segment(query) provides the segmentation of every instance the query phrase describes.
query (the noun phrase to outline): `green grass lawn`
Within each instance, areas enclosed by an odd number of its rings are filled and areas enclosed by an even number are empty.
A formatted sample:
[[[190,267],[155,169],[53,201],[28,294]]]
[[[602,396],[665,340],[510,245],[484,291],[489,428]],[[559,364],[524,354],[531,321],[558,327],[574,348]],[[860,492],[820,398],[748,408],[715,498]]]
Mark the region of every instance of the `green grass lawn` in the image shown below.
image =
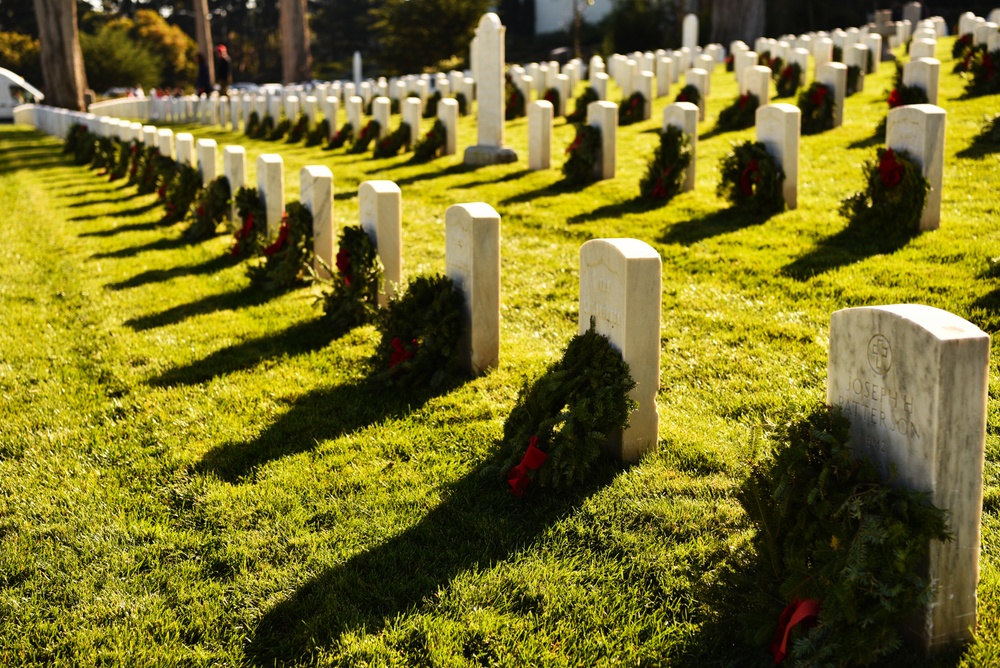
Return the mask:
[[[964,99],[947,40],[940,40],[941,104],[948,112],[941,228],[892,249],[858,242],[837,212],[839,201],[862,187],[860,164],[875,153],[872,130],[884,115],[894,65],[886,62],[847,103],[843,127],[801,140],[799,208],[765,220],[734,213],[715,194],[719,161],[735,141],[754,137],[754,130],[714,135],[714,120],[738,93],[731,73],[716,71],[698,152],[697,188],[658,208],[637,200],[638,182],[656,142],[662,110],[679,89],[654,104],[654,120],[620,129],[617,177],[574,192],[560,187],[560,171],[527,172],[527,120],[508,122],[507,141],[521,156],[516,164],[469,170],[461,167],[461,151],[476,140],[474,119],[461,120],[459,154],[423,165],[259,141],[199,124],[174,128],[247,148],[251,182],[257,155],[277,151],[286,161],[286,199],[298,198],[298,171],[307,164],[326,164],[334,171],[336,225],[357,224],[357,186],[367,179],[394,179],[403,191],[404,276],[444,271],[444,210],[453,203],[487,201],[502,215],[502,335],[500,368],[443,392],[399,395],[367,379],[375,329],[363,326],[334,341],[319,323],[314,289],[306,287],[275,297],[251,290],[243,267],[229,257],[230,237],[190,245],[180,240],[180,227],[162,228],[157,200],[69,163],[56,140],[17,125],[0,134],[0,458],[0,665],[39,665],[769,665],[765,649],[746,646],[733,626],[721,573],[747,550],[749,526],[734,493],[776,418],[825,399],[829,314],[849,306],[914,302],[950,310],[994,334],[1000,326],[999,154],[969,147],[986,114],[996,112],[997,97]],[[483,471],[497,451],[503,424],[521,386],[555,360],[577,328],[578,250],[595,237],[634,237],[650,243],[664,258],[659,447],[634,467],[602,462],[588,487],[567,495],[536,493],[521,501]],[[987,440],[978,639],[935,665],[988,665],[1000,661],[1000,407],[995,345]],[[553,163],[560,165],[574,130],[557,121]]]

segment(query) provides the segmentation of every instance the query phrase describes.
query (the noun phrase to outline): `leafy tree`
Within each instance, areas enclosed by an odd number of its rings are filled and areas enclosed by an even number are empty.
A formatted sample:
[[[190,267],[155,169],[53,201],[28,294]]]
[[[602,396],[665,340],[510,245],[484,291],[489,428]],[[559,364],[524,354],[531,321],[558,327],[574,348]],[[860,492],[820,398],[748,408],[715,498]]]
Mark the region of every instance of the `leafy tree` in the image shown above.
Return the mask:
[[[373,28],[379,41],[378,61],[389,71],[395,73],[407,73],[440,66],[453,66],[455,60],[466,60],[477,22],[492,4],[492,0],[385,0],[372,8]]]
[[[130,34],[160,59],[161,68],[159,85],[175,86],[181,83],[193,81],[196,74],[194,61],[196,49],[194,41],[176,25],[171,25],[157,12],[146,9],[135,11],[134,24]]]
[[[615,52],[624,53],[637,50],[654,50],[679,40],[678,28],[680,13],[677,0],[616,0],[613,11],[605,20],[605,35],[604,50],[609,53]]]
[[[133,86],[138,83],[147,88],[160,85],[161,59],[148,48],[130,35],[131,19],[119,19],[105,25],[94,35],[81,34],[80,40],[88,79],[97,92],[113,86]]]
[[[36,86],[40,85],[42,81],[39,40],[28,35],[14,32],[0,32],[0,66],[11,70],[22,76],[30,83]]]

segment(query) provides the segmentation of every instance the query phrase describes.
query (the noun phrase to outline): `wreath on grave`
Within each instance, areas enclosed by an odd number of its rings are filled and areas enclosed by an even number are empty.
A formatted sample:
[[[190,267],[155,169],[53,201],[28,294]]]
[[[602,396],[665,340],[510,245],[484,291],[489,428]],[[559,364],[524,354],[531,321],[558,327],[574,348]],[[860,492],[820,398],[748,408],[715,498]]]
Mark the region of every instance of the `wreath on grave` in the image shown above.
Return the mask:
[[[815,81],[798,96],[797,104],[801,112],[801,133],[805,135],[821,133],[833,127],[834,119],[834,97],[833,90],[827,85]]]
[[[675,102],[688,102],[700,106],[701,100],[701,94],[699,89],[693,85],[687,83],[681,90],[675,99]]]
[[[163,198],[164,202],[165,213],[161,220],[161,224],[172,224],[184,219],[189,209],[202,189],[200,173],[193,166],[184,164],[178,166],[172,178],[166,186]]]
[[[982,54],[986,52],[987,46],[982,44],[976,45],[970,43],[963,51],[961,59],[957,61],[952,72],[958,74],[970,72],[975,62],[981,58]]]
[[[366,232],[359,226],[346,226],[342,231],[334,268],[326,267],[332,276],[331,288],[324,298],[324,318],[331,323],[336,331],[345,332],[355,327],[374,321],[378,312],[378,300],[379,288],[383,281],[383,268],[378,256],[377,250]]]
[[[720,164],[721,180],[717,189],[718,196],[728,200],[735,206],[757,214],[770,214],[782,211],[785,206],[783,191],[784,172],[762,143],[746,141],[735,145],[730,153],[723,158]]]
[[[235,202],[240,222],[240,226],[234,234],[234,245],[231,251],[231,256],[248,257],[260,254],[264,247],[266,236],[266,211],[263,203],[256,188],[248,188],[244,187],[237,190],[235,197]]]
[[[283,113],[279,119],[278,123],[273,126],[263,137],[266,141],[278,141],[284,138],[291,128],[291,122]],[[265,117],[266,122],[269,117]]]
[[[75,136],[67,138],[67,147],[73,156],[75,164],[80,165],[87,165],[93,162],[96,149],[96,142],[97,138],[95,134],[89,131],[85,125],[77,123],[74,127],[76,131]]]
[[[464,93],[460,92],[454,93],[454,98],[458,105],[458,112],[460,116],[465,116],[468,112],[468,101]]]
[[[302,140],[307,135],[309,123],[309,118],[305,113],[300,113],[295,123],[291,128],[288,133],[287,143],[294,144]]]
[[[414,144],[413,151],[413,155],[410,162],[415,163],[427,162],[439,156],[447,141],[447,131],[444,124],[440,119],[436,119],[434,124],[428,132]]]
[[[147,157],[143,164],[138,186],[139,194],[160,193],[162,187],[162,196],[165,196],[165,185],[172,177],[177,165],[171,158],[161,155],[158,148],[150,146],[147,150]]]
[[[850,225],[865,228],[880,236],[899,238],[914,234],[918,231],[919,221],[930,187],[920,168],[909,154],[891,149],[879,148],[875,159],[867,161],[863,166],[865,189],[845,199],[840,205],[840,213],[849,220]]]
[[[724,59],[725,68],[727,72],[733,72],[734,68],[734,56],[731,54]]]
[[[596,180],[595,167],[601,153],[601,128],[585,124],[576,124],[576,137],[566,150],[568,156],[562,168],[565,182],[570,185],[581,185]]]
[[[559,114],[560,106],[560,94],[558,89],[554,87],[550,87],[545,92],[542,99],[552,104],[555,116]]]
[[[831,62],[843,63],[843,48],[835,44],[832,48]]]
[[[823,406],[787,421],[772,438],[776,446],[768,459],[754,463],[737,496],[756,531],[751,542],[757,567],[748,575],[738,614],[748,640],[758,645],[767,644],[776,664],[788,658],[798,665],[866,665],[900,647],[900,623],[926,605],[934,585],[922,572],[930,540],[949,541],[945,512],[931,504],[928,493],[903,488],[884,480],[870,458],[857,456],[850,446],[849,421],[837,409]]]
[[[80,149],[81,144],[87,141],[92,141],[92,136],[88,138],[88,135],[91,135],[86,125],[79,123],[74,123],[69,129],[64,142],[63,153],[67,155],[71,153],[75,155]]]
[[[354,137],[354,129],[352,123],[345,123],[336,133],[335,135],[331,137],[325,150],[334,150],[343,147],[348,141],[352,141]]]
[[[926,93],[922,88],[915,86],[906,86],[901,83],[901,75],[900,80],[889,94],[887,99],[887,103],[890,110],[900,106],[927,103],[928,99]],[[876,129],[874,137],[884,139],[886,135],[888,113],[880,122]]]
[[[983,49],[978,58],[973,59],[970,65],[969,72],[970,77],[967,83],[965,92],[967,96],[979,96],[1000,93],[1000,73],[997,68],[1000,63],[1000,49],[992,52]]]
[[[129,169],[128,184],[131,185],[141,186],[142,180],[144,176],[147,164],[154,159],[157,149],[143,143],[136,143],[135,150]]]
[[[134,146],[133,142],[124,142],[115,138],[113,145],[114,147],[114,156],[112,165],[109,168],[109,181],[115,181],[125,177],[128,173]]]
[[[797,62],[793,62],[781,69],[780,72],[776,72],[776,79],[777,97],[791,97],[797,92],[802,82],[802,72],[801,67]]]
[[[521,499],[530,486],[554,489],[568,489],[584,483],[610,434],[627,427],[630,414],[637,404],[627,395],[635,386],[628,365],[606,337],[596,332],[592,320],[590,330],[571,339],[561,358],[530,385],[523,385],[516,403],[504,425],[500,464],[495,469],[496,473],[509,484],[514,494]]]
[[[330,131],[330,125],[329,120],[324,118],[324,119],[318,122],[315,127],[310,130],[306,135],[305,144],[308,147],[320,145],[329,137]]]
[[[94,169],[102,170],[102,175],[113,164],[115,150],[113,140],[109,137],[105,137],[97,136],[95,143],[95,147],[94,156],[90,166]]]
[[[439,103],[442,98],[441,91],[437,90],[430,96],[427,101],[422,116],[424,118],[436,118]]]
[[[364,126],[349,150],[353,154],[363,153],[367,151],[370,144],[377,139],[380,131],[380,123],[376,120],[372,119]]]
[[[408,285],[405,294],[390,302],[377,319],[380,338],[373,361],[379,379],[398,387],[416,389],[440,386],[446,379],[459,371],[458,351],[464,328],[464,297],[451,278],[440,275],[430,277],[420,276]]]
[[[218,225],[226,219],[230,207],[231,191],[229,181],[226,176],[219,176],[201,190],[195,203],[188,212],[187,218],[191,221],[181,236],[190,241],[200,241],[214,236]]]
[[[576,98],[574,111],[566,116],[567,123],[579,123],[585,121],[589,104],[599,100],[598,92],[592,87],[588,87]]]
[[[771,63],[771,57],[770,52],[765,50],[759,53],[757,57],[757,65],[770,67]]]
[[[261,121],[257,111],[252,111],[249,116],[244,129],[245,136],[249,138],[259,138],[261,135]]]
[[[660,143],[647,167],[646,173],[640,182],[640,192],[643,198],[668,201],[680,191],[686,179],[686,172],[692,157],[691,143],[687,134],[672,124],[660,132]]]
[[[744,93],[734,100],[732,104],[721,111],[716,124],[716,130],[721,132],[746,129],[754,126],[756,110],[759,105],[759,98],[751,93]]]
[[[624,99],[618,110],[619,124],[621,126],[629,125],[643,120],[645,101],[645,97],[638,91],[632,93],[625,101]]]
[[[859,87],[861,79],[861,69],[856,65],[848,65],[847,67],[845,95],[849,96],[859,92]]]
[[[399,127],[376,143],[373,153],[373,158],[385,158],[394,157],[410,142],[411,134],[411,129],[409,124],[402,122]]]
[[[277,238],[262,249],[263,262],[255,261],[247,264],[247,273],[252,285],[271,291],[285,290],[302,281],[311,274],[314,256],[313,241],[313,218],[308,208],[299,202],[290,202],[287,206],[280,225]]]
[[[973,139],[973,144],[984,146],[992,146],[1000,144],[1000,113],[991,118],[987,117],[984,124],[979,133]]]
[[[961,60],[964,58],[966,50],[973,46],[973,34],[966,34],[958,37],[953,44],[952,53],[952,58],[955,60]]]
[[[509,121],[525,116],[525,98],[519,88],[512,83],[508,78],[505,88],[506,92],[505,111],[505,119]]]

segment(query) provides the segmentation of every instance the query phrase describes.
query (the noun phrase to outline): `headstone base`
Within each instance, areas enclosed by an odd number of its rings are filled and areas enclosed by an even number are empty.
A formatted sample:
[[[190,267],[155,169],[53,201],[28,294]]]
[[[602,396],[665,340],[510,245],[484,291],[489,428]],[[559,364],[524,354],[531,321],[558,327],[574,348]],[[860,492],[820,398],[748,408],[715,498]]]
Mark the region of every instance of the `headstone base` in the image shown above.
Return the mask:
[[[464,164],[474,166],[482,166],[512,163],[518,160],[516,152],[512,149],[508,147],[485,146],[477,145],[467,147],[464,154]]]

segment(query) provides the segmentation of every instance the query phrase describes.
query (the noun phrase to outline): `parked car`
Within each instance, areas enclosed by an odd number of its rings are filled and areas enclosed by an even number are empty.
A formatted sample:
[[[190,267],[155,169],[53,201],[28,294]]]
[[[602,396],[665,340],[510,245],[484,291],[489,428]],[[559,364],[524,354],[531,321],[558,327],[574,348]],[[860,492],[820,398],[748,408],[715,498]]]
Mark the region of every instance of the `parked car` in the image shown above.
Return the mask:
[[[13,122],[13,108],[22,104],[38,102],[44,99],[44,94],[36,88],[29,84],[19,75],[4,68],[0,68],[0,122]]]
[[[228,86],[228,91],[236,91],[242,93],[256,93],[260,88],[257,84],[250,82],[235,82]]]

